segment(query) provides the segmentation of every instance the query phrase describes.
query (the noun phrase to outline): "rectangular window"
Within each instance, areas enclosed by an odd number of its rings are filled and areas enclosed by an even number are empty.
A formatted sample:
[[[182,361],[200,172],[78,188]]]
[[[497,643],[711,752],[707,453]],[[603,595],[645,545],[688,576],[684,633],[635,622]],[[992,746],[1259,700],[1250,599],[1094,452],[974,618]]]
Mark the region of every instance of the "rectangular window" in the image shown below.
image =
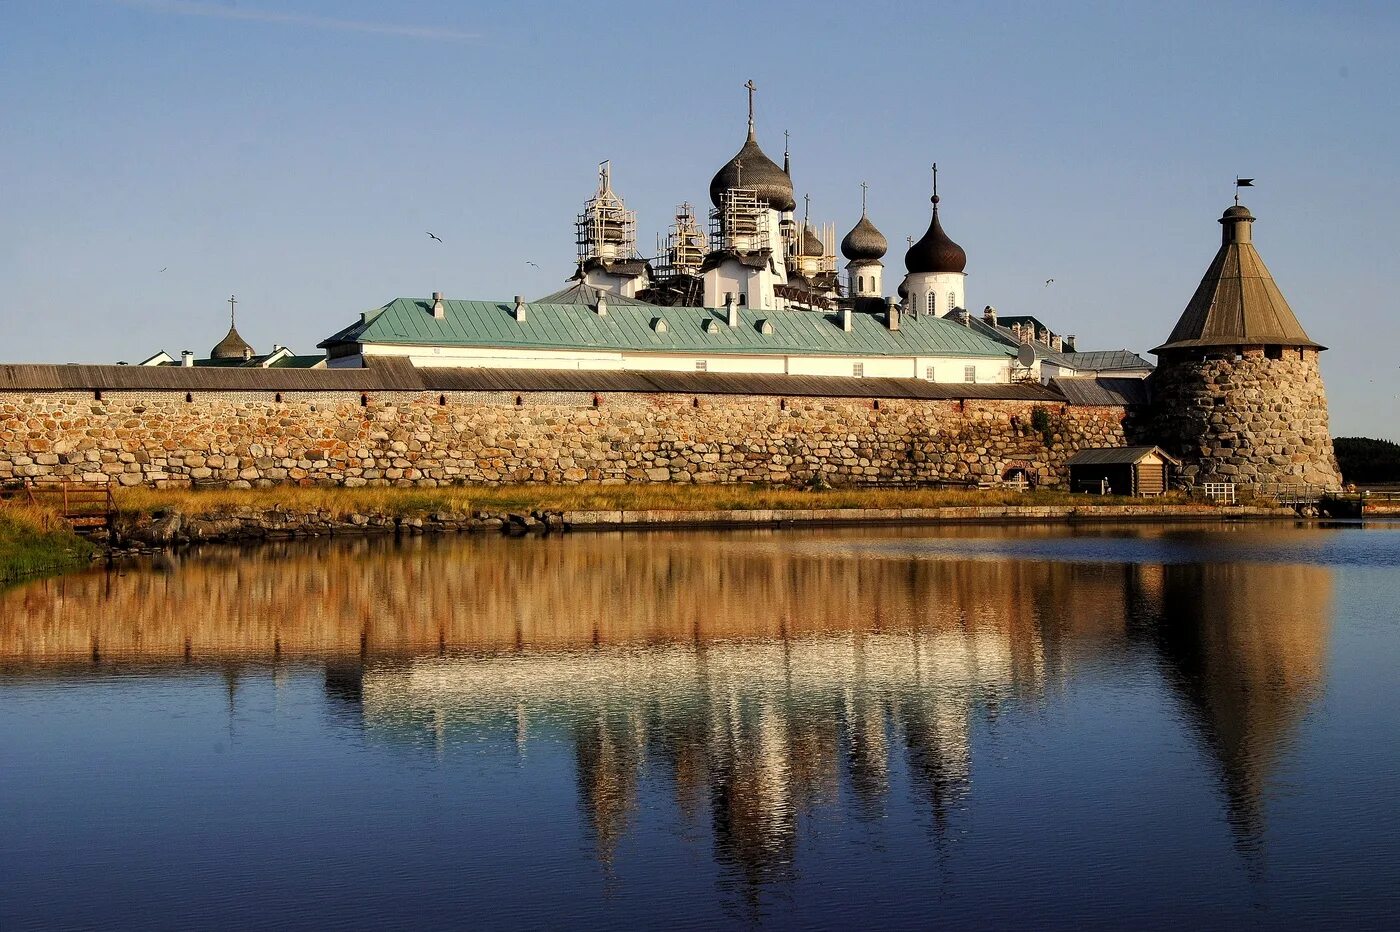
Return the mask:
[[[930,365],[925,368],[925,380],[932,382],[936,381],[935,374],[935,367]]]
[[[972,383],[976,383],[976,367],[972,365],[965,366],[964,373],[965,382]]]
[[[695,367],[696,371],[703,372],[707,371],[708,367],[708,363],[707,360],[701,359],[695,361]]]
[[[853,363],[853,377],[864,377],[864,363]]]

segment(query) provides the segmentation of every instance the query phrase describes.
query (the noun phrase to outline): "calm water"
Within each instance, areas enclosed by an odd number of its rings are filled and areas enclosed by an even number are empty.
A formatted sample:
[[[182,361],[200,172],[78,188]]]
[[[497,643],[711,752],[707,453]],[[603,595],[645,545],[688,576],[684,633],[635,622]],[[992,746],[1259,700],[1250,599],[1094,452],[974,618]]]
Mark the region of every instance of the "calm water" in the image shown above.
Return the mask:
[[[435,928],[768,926],[773,927],[1394,927],[1400,908],[1400,612],[1400,526],[1321,528],[969,529],[375,541],[211,551],[0,591],[0,929],[354,926]]]

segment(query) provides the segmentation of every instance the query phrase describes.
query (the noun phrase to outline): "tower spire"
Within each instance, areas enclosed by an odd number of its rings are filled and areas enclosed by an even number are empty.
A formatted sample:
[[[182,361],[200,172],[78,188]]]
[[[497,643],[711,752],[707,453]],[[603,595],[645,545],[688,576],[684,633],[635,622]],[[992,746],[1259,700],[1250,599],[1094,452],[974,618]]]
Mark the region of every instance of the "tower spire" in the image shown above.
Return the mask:
[[[784,161],[783,168],[784,172],[790,176],[790,135],[788,130],[784,130],[785,147],[784,150]]]
[[[754,102],[754,94],[756,90],[756,86],[750,78],[744,85],[748,93],[748,133],[751,138],[755,135]]]
[[[232,293],[228,301],[230,305],[230,322],[231,330],[235,325],[235,306],[237,302],[236,298]]]
[[[866,216],[867,210],[867,194],[868,184],[863,181],[860,184],[862,192],[862,217]]]
[[[937,177],[938,173],[937,164],[933,162],[932,169],[932,200],[933,204],[937,205],[939,201],[937,186]]]

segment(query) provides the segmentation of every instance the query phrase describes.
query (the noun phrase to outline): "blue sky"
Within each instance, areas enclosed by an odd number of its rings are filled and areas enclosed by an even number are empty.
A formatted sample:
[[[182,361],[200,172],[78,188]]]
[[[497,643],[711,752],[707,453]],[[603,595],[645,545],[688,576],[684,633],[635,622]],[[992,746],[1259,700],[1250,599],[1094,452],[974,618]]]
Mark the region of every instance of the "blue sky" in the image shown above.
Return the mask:
[[[225,332],[228,294],[238,294],[240,332],[261,350],[278,341],[302,352],[358,315],[397,296],[534,297],[560,286],[572,269],[572,218],[594,187],[597,161],[612,158],[615,186],[639,215],[639,240],[648,247],[683,199],[704,206],[709,178],[743,142],[746,78],[757,83],[759,142],[777,159],[789,129],[798,195],[811,194],[813,217],[846,230],[859,217],[860,181],[870,182],[870,216],[892,241],[891,288],[902,271],[900,245],[927,225],[929,164],[938,161],[946,230],[969,252],[968,305],[1036,315],[1089,348],[1149,349],[1164,340],[1219,243],[1218,217],[1237,173],[1259,179],[1244,201],[1256,212],[1255,241],[1305,327],[1322,344],[1335,433],[1400,437],[1400,323],[1395,312],[1400,151],[1400,6],[1384,3],[751,3],[744,5],[318,0],[5,0],[0,3],[0,318],[4,361],[135,361],[159,349],[207,351]]]

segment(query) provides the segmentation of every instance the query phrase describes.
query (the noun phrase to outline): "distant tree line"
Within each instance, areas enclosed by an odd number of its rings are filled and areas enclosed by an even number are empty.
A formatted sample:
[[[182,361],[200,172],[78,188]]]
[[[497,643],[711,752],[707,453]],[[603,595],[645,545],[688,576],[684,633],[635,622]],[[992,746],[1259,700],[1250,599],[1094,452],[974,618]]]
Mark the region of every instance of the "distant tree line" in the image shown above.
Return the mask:
[[[1360,437],[1334,438],[1334,448],[1344,480],[1353,483],[1389,483],[1400,482],[1400,444],[1385,440]]]

